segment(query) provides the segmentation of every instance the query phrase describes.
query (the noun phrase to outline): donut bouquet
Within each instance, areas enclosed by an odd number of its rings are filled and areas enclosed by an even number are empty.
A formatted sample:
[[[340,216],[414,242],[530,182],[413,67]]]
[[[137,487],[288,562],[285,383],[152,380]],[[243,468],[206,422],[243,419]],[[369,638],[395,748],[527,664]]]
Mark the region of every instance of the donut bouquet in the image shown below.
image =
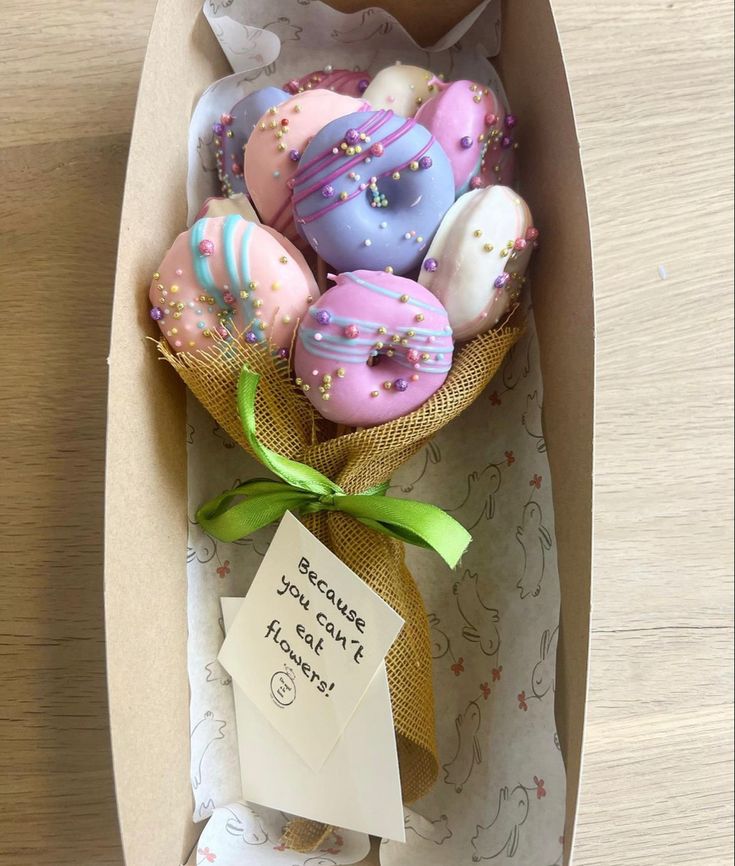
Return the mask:
[[[422,68],[398,64],[375,73],[327,68],[250,93],[213,121],[213,153],[222,196],[206,200],[191,227],[174,240],[149,285],[150,316],[161,329],[160,351],[220,426],[241,446],[273,468],[264,455],[276,455],[283,465],[302,464],[317,473],[325,488],[307,497],[302,490],[278,500],[404,618],[405,624],[386,659],[405,803],[425,795],[437,777],[429,626],[421,595],[404,562],[404,542],[434,547],[453,567],[470,537],[442,522],[443,514],[404,520],[394,517],[386,489],[393,473],[480,395],[523,328],[515,312],[537,236],[528,206],[513,188],[516,168],[515,118],[501,96],[480,81],[447,81]],[[211,535],[233,542],[252,530],[240,517],[250,489],[247,483],[202,505],[197,519]],[[288,845],[301,851],[315,847],[326,828],[296,819],[288,828]],[[367,513],[345,504],[370,499]],[[284,512],[275,507],[266,511],[270,522]]]

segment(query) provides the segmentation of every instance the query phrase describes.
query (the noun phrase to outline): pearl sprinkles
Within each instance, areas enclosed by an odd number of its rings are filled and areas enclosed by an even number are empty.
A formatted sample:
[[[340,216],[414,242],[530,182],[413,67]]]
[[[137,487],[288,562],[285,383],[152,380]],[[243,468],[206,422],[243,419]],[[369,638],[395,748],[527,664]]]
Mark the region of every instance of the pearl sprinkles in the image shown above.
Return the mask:
[[[305,148],[294,179],[292,202],[296,223],[301,233],[322,258],[341,270],[360,268],[404,274],[420,265],[424,250],[436,230],[443,215],[454,200],[454,185],[448,158],[426,129],[418,123],[385,110],[356,112],[326,125]],[[395,235],[412,243],[395,245]],[[379,232],[390,223],[391,232]],[[392,216],[389,221],[382,218],[387,212]]]
[[[175,352],[205,350],[217,336],[227,341],[234,332],[244,333],[246,342],[256,343],[268,336],[275,352],[291,344],[296,323],[302,317],[318,291],[314,278],[300,253],[276,234],[236,214],[220,217],[205,217],[196,221],[190,229],[177,237],[153,278],[149,294],[151,303],[150,316],[157,324]],[[260,276],[266,291],[259,289],[259,281],[253,276]]]
[[[321,414],[335,422],[361,426],[372,426],[411,411],[423,403],[444,380],[451,364],[453,342],[445,311],[427,291],[411,280],[385,273],[359,270],[333,277],[337,285],[310,308],[308,317],[299,330],[295,347],[294,366],[297,384],[318,407]],[[330,394],[329,406],[325,405],[324,394]]]

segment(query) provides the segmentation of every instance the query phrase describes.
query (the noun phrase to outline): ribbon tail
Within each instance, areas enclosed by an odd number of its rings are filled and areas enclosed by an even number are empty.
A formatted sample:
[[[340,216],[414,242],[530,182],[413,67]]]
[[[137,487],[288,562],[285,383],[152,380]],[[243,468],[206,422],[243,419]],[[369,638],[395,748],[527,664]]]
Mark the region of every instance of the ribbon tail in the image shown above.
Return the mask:
[[[427,503],[380,496],[346,495],[334,498],[336,507],[373,529],[408,543],[434,550],[453,569],[471,541],[471,536],[460,523],[437,507]]]
[[[254,454],[261,463],[291,486],[320,495],[328,495],[342,493],[341,489],[327,477],[312,467],[287,458],[270,449],[259,441],[256,434],[255,413],[255,398],[260,377],[256,373],[243,366],[238,382],[237,391],[237,405],[245,435]]]
[[[286,511],[293,510],[297,511],[305,504],[313,499],[313,495],[305,491],[299,491],[277,482],[264,482],[269,485],[277,484],[280,489],[272,492],[245,492],[249,484],[242,485],[211,500],[200,507],[196,515],[197,522],[210,535],[224,542],[234,542],[282,518]],[[231,500],[239,496],[245,497],[240,501],[231,505]]]

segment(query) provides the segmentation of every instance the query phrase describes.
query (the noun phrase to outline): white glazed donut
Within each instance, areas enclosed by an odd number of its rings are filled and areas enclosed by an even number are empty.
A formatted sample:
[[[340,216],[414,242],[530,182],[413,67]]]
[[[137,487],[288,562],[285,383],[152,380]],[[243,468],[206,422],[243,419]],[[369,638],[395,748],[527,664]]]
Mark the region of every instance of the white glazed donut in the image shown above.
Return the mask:
[[[388,109],[403,117],[413,117],[422,105],[434,95],[442,84],[441,80],[430,71],[419,67],[397,63],[378,72],[363,94],[364,98],[373,110]]]
[[[493,328],[518,298],[531,253],[537,242],[538,232],[533,226],[531,213],[525,201],[511,188],[498,185],[468,192],[458,199],[446,214],[433,240],[420,272],[419,282],[430,290],[445,305],[456,341],[464,341]]]

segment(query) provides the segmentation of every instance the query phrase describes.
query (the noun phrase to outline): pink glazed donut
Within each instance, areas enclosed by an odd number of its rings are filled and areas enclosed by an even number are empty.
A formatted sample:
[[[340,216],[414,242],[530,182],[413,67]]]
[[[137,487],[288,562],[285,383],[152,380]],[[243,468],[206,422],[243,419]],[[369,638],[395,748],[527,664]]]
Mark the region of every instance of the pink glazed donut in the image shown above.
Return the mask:
[[[261,117],[247,143],[244,167],[247,188],[262,221],[294,240],[301,240],[293,221],[291,206],[291,179],[296,172],[301,155],[312,137],[325,125],[341,116],[362,110],[366,105],[364,101],[327,90],[317,89],[301,93],[270,109]]]
[[[384,272],[358,270],[329,277],[337,283],[312,306],[299,328],[294,353],[294,369],[297,383],[322,416],[337,423],[360,427],[371,427],[408,414],[421,406],[444,382],[451,366],[454,342],[446,311],[437,298],[413,280]]]
[[[198,219],[188,231],[177,237],[153,278],[149,295],[152,306],[150,314],[175,352],[190,352],[210,348],[214,332],[225,338],[230,324],[245,333],[245,340],[250,343],[268,340],[281,357],[287,357],[296,324],[319,293],[314,279],[301,253],[285,238],[236,214],[226,216]]]
[[[369,73],[360,70],[336,69],[327,64],[323,69],[314,71],[297,79],[292,79],[284,85],[283,89],[293,95],[312,89],[325,89],[353,97],[361,97],[370,83],[371,77]]]
[[[510,132],[515,124],[515,117],[506,114],[504,105],[492,89],[468,80],[462,80],[445,84],[440,82],[436,85],[439,93],[420,106],[415,116],[416,120],[428,129],[442,146],[452,165],[457,197],[471,189],[477,189],[498,183],[512,187],[514,176],[514,145]]]

